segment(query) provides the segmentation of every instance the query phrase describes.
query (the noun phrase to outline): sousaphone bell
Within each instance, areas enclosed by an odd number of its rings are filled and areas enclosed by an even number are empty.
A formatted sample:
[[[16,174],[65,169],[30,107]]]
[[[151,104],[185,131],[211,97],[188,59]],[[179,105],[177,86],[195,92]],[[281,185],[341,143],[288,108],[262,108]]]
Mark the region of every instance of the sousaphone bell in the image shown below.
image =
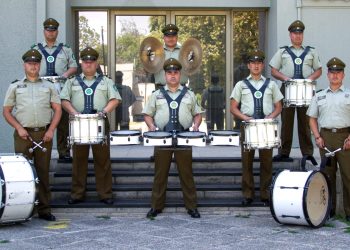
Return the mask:
[[[185,74],[189,76],[192,75],[198,71],[202,62],[202,49],[199,41],[195,38],[189,38],[189,39],[185,41],[180,50],[179,55],[179,60],[182,66],[182,70]]]
[[[164,61],[164,49],[162,44],[157,38],[151,37],[146,37],[142,42],[140,46],[140,54],[139,52],[140,59],[146,71],[150,73],[154,73],[158,72],[162,68]]]

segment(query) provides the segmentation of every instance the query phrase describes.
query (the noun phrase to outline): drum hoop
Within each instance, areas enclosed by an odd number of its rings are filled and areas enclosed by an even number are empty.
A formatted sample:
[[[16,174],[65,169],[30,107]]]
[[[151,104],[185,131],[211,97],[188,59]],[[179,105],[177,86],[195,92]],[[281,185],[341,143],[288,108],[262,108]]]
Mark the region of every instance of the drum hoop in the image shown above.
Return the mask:
[[[118,133],[118,131],[114,131],[110,132],[110,135],[113,136],[120,137],[135,136],[140,136],[141,134],[141,132],[137,130],[120,130],[123,131],[127,131],[130,133]]]
[[[255,119],[247,121],[244,121],[245,125],[254,124],[269,124],[273,123],[271,124],[277,123],[278,125],[278,120],[270,118],[265,118],[267,119]]]
[[[293,80],[288,80],[284,82],[284,84],[289,85],[294,83],[295,84],[307,83],[309,84],[316,85],[316,81],[308,79],[293,79],[295,80],[291,79]]]
[[[177,134],[177,138],[185,138],[192,139],[201,138],[205,137],[205,133],[203,132],[196,132],[192,135],[188,134],[189,135],[181,135],[184,133],[190,133],[188,132],[181,132]],[[198,135],[195,135],[196,134]]]
[[[306,220],[309,225],[314,228],[318,228],[324,225],[324,224],[328,218],[329,212],[330,214],[331,200],[331,193],[329,189],[329,183],[330,185],[328,178],[323,172],[315,170],[313,170],[311,174],[308,177],[304,187],[303,195],[303,199],[302,204],[303,210],[305,217]],[[317,173],[318,173],[322,174],[326,181],[328,190],[329,197],[328,199],[327,210],[325,216],[319,225],[314,225],[311,221],[306,205],[307,205],[306,196],[311,180],[311,177],[315,175]]]
[[[1,201],[0,205],[0,207],[2,203],[3,204],[5,205],[6,191],[6,185],[1,185],[1,184],[0,182],[0,187],[2,190],[2,197],[0,197],[1,198],[0,203]],[[0,180],[6,181],[5,180],[5,179],[3,171],[1,167],[0,168]],[[5,207],[5,206],[1,207],[0,208],[0,218],[1,220]]]
[[[219,130],[215,131],[211,131],[210,130],[209,135],[222,136],[230,136],[239,135],[239,132],[237,132],[230,130]],[[222,132],[229,132],[225,134],[226,133],[219,133]]]
[[[275,221],[281,224],[282,224],[278,219],[275,212],[274,208],[273,199],[274,201],[273,196],[273,192],[275,184],[279,175],[284,171],[286,170],[281,170],[277,172],[274,177],[271,183],[270,188],[270,211]]]
[[[150,132],[146,132],[142,135],[147,138],[161,139],[168,138],[172,138],[172,134],[168,132],[163,132],[162,130],[162,133],[168,133],[165,135],[160,136],[155,134],[154,135],[150,134],[148,133]]]

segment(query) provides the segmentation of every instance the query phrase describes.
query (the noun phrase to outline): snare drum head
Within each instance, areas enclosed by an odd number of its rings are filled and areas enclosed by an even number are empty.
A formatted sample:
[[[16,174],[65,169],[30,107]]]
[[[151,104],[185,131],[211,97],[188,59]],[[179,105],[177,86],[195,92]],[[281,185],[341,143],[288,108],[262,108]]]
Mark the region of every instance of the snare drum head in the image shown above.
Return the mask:
[[[325,221],[328,217],[330,210],[330,194],[328,184],[325,175],[321,172],[315,171],[310,177],[307,184],[308,188],[305,190],[306,196],[304,194],[306,208],[308,217],[313,226],[317,227],[323,225]]]
[[[231,130],[217,130],[215,131],[211,131],[210,130],[209,135],[218,136],[230,136],[239,135],[239,133]]]
[[[110,135],[113,136],[140,136],[141,134],[142,133],[138,130],[120,130],[118,131],[114,131],[110,132]]]
[[[201,138],[205,136],[205,133],[204,132],[196,131],[189,131],[185,132],[181,132],[177,133],[177,137],[182,138]]]
[[[143,136],[146,138],[171,138],[172,136],[173,135],[169,132],[161,131],[150,131],[148,132],[144,132]]]

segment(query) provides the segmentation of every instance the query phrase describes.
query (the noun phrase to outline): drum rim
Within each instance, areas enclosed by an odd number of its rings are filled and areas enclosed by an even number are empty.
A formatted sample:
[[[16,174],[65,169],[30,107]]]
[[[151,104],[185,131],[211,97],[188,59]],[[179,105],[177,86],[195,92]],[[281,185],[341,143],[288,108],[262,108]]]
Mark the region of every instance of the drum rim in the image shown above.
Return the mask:
[[[270,188],[270,211],[275,221],[281,224],[282,224],[281,221],[279,221],[278,217],[276,215],[273,202],[274,198],[273,200],[273,193],[275,184],[278,177],[283,171],[290,171],[288,170],[281,170],[277,172],[274,177],[271,183]]]
[[[231,130],[212,130],[214,131],[210,131],[209,134],[209,135],[222,136],[229,136],[234,135],[238,135],[241,133]],[[231,135],[230,133],[224,134],[215,134],[218,132],[231,132]]]
[[[150,138],[159,139],[168,138],[172,138],[172,134],[170,132],[164,131],[148,131],[143,133],[143,137]],[[166,135],[162,136],[157,136],[153,133],[163,133]]]
[[[313,170],[311,174],[309,175],[305,184],[303,194],[303,198],[302,205],[305,218],[305,219],[310,226],[314,228],[319,228],[323,226],[327,220],[328,219],[331,207],[331,198],[332,200],[330,189],[330,185],[328,177],[322,172],[317,170]],[[319,225],[314,225],[311,221],[310,216],[307,210],[307,203],[306,198],[308,189],[310,184],[311,178],[311,177],[315,175],[316,173],[320,173],[325,178],[327,185],[329,197],[328,198],[327,210],[325,215],[323,219],[320,223]]]
[[[142,133],[138,130],[119,130],[115,131],[111,131],[110,134],[112,136],[120,137],[133,136],[140,136],[141,134]],[[121,131],[130,132],[128,135],[127,133],[121,134],[115,134],[113,133],[117,133]]]
[[[278,120],[277,119],[269,118],[266,118],[262,119],[253,119],[246,121],[242,121],[246,124],[263,123],[278,123]]]
[[[176,137],[179,138],[186,138],[191,139],[202,138],[206,136],[206,133],[205,132],[197,131],[185,131],[177,133]],[[185,135],[181,135],[185,133],[198,133],[198,135],[191,136]]]
[[[6,185],[1,185],[1,182],[0,184],[1,188],[2,194],[1,192],[0,203],[1,201],[0,205],[3,204],[5,204],[6,192]],[[0,163],[0,180],[3,180],[5,183],[5,179],[4,174]],[[1,222],[1,218],[2,218],[5,207],[5,206],[1,207],[0,208],[0,220]]]

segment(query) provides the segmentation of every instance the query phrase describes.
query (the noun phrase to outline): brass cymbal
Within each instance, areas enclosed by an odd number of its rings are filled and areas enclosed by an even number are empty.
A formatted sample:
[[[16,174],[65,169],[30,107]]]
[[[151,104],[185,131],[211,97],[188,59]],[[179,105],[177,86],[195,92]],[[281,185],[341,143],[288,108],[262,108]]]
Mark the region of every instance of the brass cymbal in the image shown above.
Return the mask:
[[[189,38],[189,39],[185,41],[180,50],[179,55],[179,60],[182,65],[182,70],[185,74],[189,76],[192,75],[198,71],[202,62],[202,49],[199,41],[195,38]]]
[[[159,71],[162,67],[164,62],[164,49],[162,44],[157,38],[151,37],[146,37],[142,42],[140,46],[140,51],[139,53],[140,59],[146,71],[150,73],[155,73]]]

